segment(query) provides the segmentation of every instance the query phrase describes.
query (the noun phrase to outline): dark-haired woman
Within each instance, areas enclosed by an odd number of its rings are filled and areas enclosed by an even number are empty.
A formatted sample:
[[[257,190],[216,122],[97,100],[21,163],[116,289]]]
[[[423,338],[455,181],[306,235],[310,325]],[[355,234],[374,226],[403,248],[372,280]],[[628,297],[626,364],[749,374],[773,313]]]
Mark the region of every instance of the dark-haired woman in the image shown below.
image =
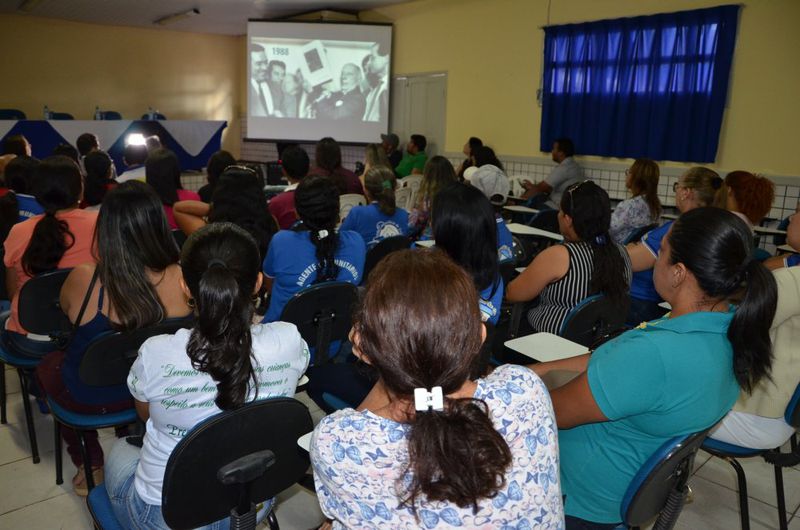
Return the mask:
[[[608,232],[611,214],[608,193],[590,180],[570,186],[562,196],[558,219],[560,230],[565,239],[564,243],[549,247],[537,255],[531,263],[508,287],[506,297],[511,302],[524,302],[539,297],[539,304],[528,311],[527,320],[535,331],[558,334],[567,314],[585,298],[594,294],[602,293],[623,311],[626,306],[626,301],[631,275],[630,262],[624,248],[612,240]]]
[[[363,271],[366,249],[364,241],[358,233],[348,230],[335,230],[339,217],[339,199],[338,190],[331,178],[319,176],[308,176],[301,181],[295,192],[295,206],[300,222],[291,230],[281,230],[272,238],[262,267],[271,288],[271,295],[264,321],[269,322],[278,320],[288,299],[307,286],[326,281],[343,281],[359,285]]]
[[[187,239],[181,253],[182,287],[188,304],[196,309],[196,323],[193,329],[183,329],[172,335],[163,335],[149,339],[142,346],[128,378],[128,386],[135,400],[140,417],[147,421],[147,429],[141,450],[121,439],[113,448],[106,465],[106,483],[116,517],[125,528],[167,529],[160,509],[165,468],[171,452],[185,434],[200,422],[222,411],[232,410],[256,399],[293,395],[298,381],[308,365],[308,350],[294,325],[283,323],[253,325],[254,308],[252,297],[259,289],[261,281],[259,255],[256,243],[246,231],[230,223],[214,223],[197,231]],[[209,528],[227,528],[228,520],[213,523]],[[172,406],[181,401],[187,406]]]
[[[481,139],[476,137],[470,137],[463,147],[462,152],[466,157],[466,158],[459,166],[456,172],[457,174],[458,180],[463,182],[464,178],[464,172],[469,168],[474,166],[475,164],[474,156],[478,148],[482,147],[483,143]]]
[[[219,178],[228,167],[236,165],[236,161],[232,154],[227,151],[221,150],[216,152],[210,157],[206,167],[207,177],[207,184],[203,186],[198,190],[198,194],[203,202],[207,203],[211,202],[213,193],[217,185]]]
[[[367,170],[364,177],[364,185],[366,197],[369,202],[367,206],[354,206],[342,223],[341,230],[351,230],[360,234],[369,249],[384,239],[395,236],[408,234],[408,212],[401,208],[396,207],[395,198],[396,178],[392,169],[384,166],[374,166]]]
[[[97,219],[97,227],[94,235],[97,263],[78,265],[68,276],[62,288],[60,299],[61,307],[75,327],[75,332],[66,350],[48,354],[37,369],[37,375],[44,391],[55,401],[69,410],[82,413],[101,414],[129,409],[132,405],[130,393],[125,385],[113,388],[87,386],[80,381],[79,368],[85,352],[92,340],[102,334],[114,331],[129,331],[149,326],[170,318],[187,317],[191,313],[180,287],[181,274],[178,262],[178,249],[168,227],[159,198],[147,185],[137,181],[127,181],[107,195]],[[77,494],[87,495],[86,481],[77,435],[64,426],[61,430],[69,454],[78,471],[72,483]],[[95,431],[86,431],[84,436],[96,483],[102,482],[103,453]]]
[[[116,182],[112,180],[113,173],[112,172],[113,163],[108,154],[103,151],[95,150],[85,156],[83,160],[85,171],[84,197],[81,203],[81,208],[98,210],[101,202],[108,191],[116,186]]]
[[[310,175],[321,175],[329,177],[336,185],[340,194],[363,194],[363,188],[361,183],[354,173],[342,166],[342,158],[340,145],[337,141],[329,137],[324,137],[316,144],[315,153],[315,165],[309,172]]]
[[[656,261],[662,239],[672,225],[672,220],[643,235],[641,241],[627,244],[627,249],[634,273],[631,282],[631,302],[627,320],[628,326],[636,326],[640,323],[652,320],[663,315],[664,311],[658,306],[662,299],[655,288],[653,280],[653,267]],[[726,191],[724,182],[716,172],[704,167],[692,167],[683,174],[673,186],[676,207],[682,214],[698,207],[710,206],[725,208]]]
[[[551,393],[559,429],[562,486],[566,497],[567,529],[613,528],[620,520],[620,504],[629,483],[647,459],[669,438],[705,430],[715,424],[731,408],[741,391],[749,393],[770,372],[771,348],[769,328],[776,310],[776,282],[770,273],[758,262],[750,258],[753,242],[748,227],[731,213],[718,208],[696,208],[680,216],[662,240],[653,278],[659,294],[672,305],[672,312],[664,318],[644,324],[599,347],[593,354],[531,367],[541,375],[553,369],[573,369],[581,375]]]
[[[43,160],[35,171],[32,188],[37,200],[45,209],[45,213],[13,226],[4,244],[7,288],[12,301],[11,312],[2,335],[4,344],[19,353],[36,356],[55,350],[54,343],[47,337],[27,337],[28,333],[20,324],[17,317],[20,290],[29,279],[39,274],[61,268],[71,268],[83,263],[94,263],[91,248],[98,212],[86,211],[78,208],[82,193],[82,177],[77,164],[67,157],[55,156]]]
[[[311,455],[320,506],[335,528],[499,528],[503,527],[551,529],[563,528],[556,430],[547,391],[540,379],[522,367],[508,365],[499,368],[486,378],[473,381],[468,377],[485,335],[472,278],[442,252],[433,250],[407,250],[394,253],[381,262],[371,274],[364,298],[353,322],[353,352],[375,369],[380,379],[358,410],[344,409],[322,419],[312,436]]]
[[[657,222],[661,213],[661,204],[658,197],[659,167],[655,162],[649,159],[636,159],[630,168],[626,170],[626,187],[631,191],[632,198],[619,202],[612,214],[610,232],[611,237],[622,244],[636,230]]]
[[[165,148],[157,148],[149,154],[145,163],[145,170],[146,182],[154,189],[161,199],[170,229],[178,229],[173,212],[173,205],[179,201],[195,200],[200,201],[200,196],[195,192],[183,189],[180,178],[181,172],[179,161],[175,153]]]

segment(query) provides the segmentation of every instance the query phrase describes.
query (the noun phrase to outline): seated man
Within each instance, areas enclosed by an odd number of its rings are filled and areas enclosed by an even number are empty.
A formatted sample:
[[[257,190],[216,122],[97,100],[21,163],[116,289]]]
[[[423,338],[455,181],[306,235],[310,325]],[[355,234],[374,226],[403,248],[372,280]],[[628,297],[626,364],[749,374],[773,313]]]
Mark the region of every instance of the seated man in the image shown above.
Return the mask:
[[[406,152],[400,162],[395,169],[396,174],[401,178],[414,174],[422,174],[427,158],[425,151],[427,144],[425,136],[417,134],[412,134],[406,148]]]
[[[399,138],[395,133],[381,134],[382,143],[381,144],[393,169],[397,167],[402,159],[403,155],[398,149],[399,143]]]
[[[332,93],[320,101],[317,106],[319,118],[337,120],[341,119],[354,120],[360,120],[364,113],[366,102],[360,88],[362,74],[359,65],[348,63],[342,67],[340,81],[340,90]]]
[[[136,145],[130,144],[125,147],[123,154],[123,160],[127,168],[123,173],[118,176],[117,180],[118,184],[133,179],[145,182],[145,168],[144,164],[148,155],[148,149],[146,145]]]
[[[531,206],[547,206],[553,209],[558,209],[562,195],[569,186],[584,179],[583,169],[574,159],[574,144],[569,138],[560,138],[554,141],[552,151],[552,160],[558,164],[546,179],[536,184],[524,179],[522,185],[526,190],[522,197],[524,199],[530,199],[540,194],[549,195],[547,202],[538,202]]]

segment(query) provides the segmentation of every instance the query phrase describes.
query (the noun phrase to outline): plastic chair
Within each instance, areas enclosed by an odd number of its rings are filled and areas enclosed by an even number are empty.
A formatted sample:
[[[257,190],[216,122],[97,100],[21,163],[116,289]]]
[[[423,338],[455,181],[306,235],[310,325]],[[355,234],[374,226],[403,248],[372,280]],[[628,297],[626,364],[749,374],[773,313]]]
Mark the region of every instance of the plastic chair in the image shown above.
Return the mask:
[[[122,115],[118,112],[117,111],[113,111],[107,110],[109,111],[101,111],[100,114],[100,119],[103,120],[120,120],[122,119]]]
[[[340,196],[340,220],[344,220],[349,212],[354,206],[366,204],[366,199],[363,195],[359,194],[344,194]]]
[[[331,342],[347,340],[352,324],[352,310],[358,296],[356,286],[345,282],[325,282],[313,285],[290,298],[283,310],[279,320],[295,324],[302,337],[309,345],[314,347],[315,364],[319,365],[328,362]]]
[[[52,111],[51,110],[49,119],[52,120],[74,120],[74,116],[72,114],[64,112],[58,112]]]
[[[654,223],[638,228],[630,233],[625,239],[622,244],[626,245],[630,243],[640,241],[643,236],[647,233],[659,226],[657,223]]]
[[[597,346],[625,329],[625,318],[627,314],[627,303],[624,308],[616,306],[602,294],[596,294],[588,297],[583,300],[569,312],[563,322],[558,334],[567,339],[582,345],[592,348]]]
[[[164,114],[158,113],[154,113],[152,119],[150,115],[151,114],[146,113],[142,115],[141,120],[152,120],[150,119],[159,120],[165,120],[167,119]]]
[[[411,189],[411,195],[409,207],[413,207],[417,204],[419,189],[423,179],[422,175],[410,175],[398,180],[398,189],[405,188]]]
[[[110,332],[102,335],[92,340],[83,356],[79,370],[79,378],[83,384],[94,387],[108,387],[126,384],[130,368],[137,356],[140,346],[150,337],[165,334],[173,334],[182,328],[191,326],[191,319],[173,319],[153,326],[124,333]],[[126,425],[137,422],[138,417],[134,408],[106,414],[78,413],[63,407],[48,396],[47,401],[53,417],[54,425],[56,484],[63,484],[61,425],[75,430],[77,434],[87,482],[87,489],[91,490],[95,487],[84,436],[84,431]]]
[[[758,456],[762,456],[764,460],[773,465],[774,470],[780,530],[786,530],[788,526],[783,481],[782,468],[795,466],[800,464],[800,447],[795,433],[790,439],[791,452],[784,453],[778,448],[768,450],[747,448],[719,441],[709,437],[703,444],[702,449],[716,457],[722,458],[730,463],[736,473],[738,482],[741,525],[742,530],[749,530],[749,511],[746,476],[742,467],[736,459]],[[785,411],[784,418],[786,422],[796,429],[800,429],[800,385],[798,385]]]
[[[623,524],[630,528],[637,528],[650,522],[654,517],[659,516],[651,530],[668,530],[673,528],[684,505],[688,492],[687,482],[691,474],[695,456],[707,434],[708,429],[697,433],[675,437],[664,443],[645,463],[632,480],[623,498],[621,513]]]
[[[397,207],[402,209],[409,210],[413,206],[412,199],[413,195],[413,191],[407,187],[402,188],[395,189],[395,199]]]
[[[409,248],[411,244],[411,240],[406,236],[393,236],[385,239],[379,242],[367,252],[365,260],[364,271],[362,281],[362,285],[366,283],[371,270],[384,258],[393,252]]]
[[[0,120],[23,120],[27,119],[26,115],[23,111],[16,109],[0,109]]]
[[[238,409],[221,413],[195,426],[176,446],[167,462],[162,491],[162,512],[165,522],[176,530],[195,528],[229,517],[231,529],[247,530],[256,528],[256,504],[272,498],[301,479],[309,466],[308,454],[297,445],[298,438],[314,429],[307,407],[292,398],[274,398],[249,403]],[[122,527],[113,514],[105,486],[100,486],[92,491],[86,501],[96,526],[110,530]],[[268,517],[270,528],[277,529],[279,524],[271,511]]]

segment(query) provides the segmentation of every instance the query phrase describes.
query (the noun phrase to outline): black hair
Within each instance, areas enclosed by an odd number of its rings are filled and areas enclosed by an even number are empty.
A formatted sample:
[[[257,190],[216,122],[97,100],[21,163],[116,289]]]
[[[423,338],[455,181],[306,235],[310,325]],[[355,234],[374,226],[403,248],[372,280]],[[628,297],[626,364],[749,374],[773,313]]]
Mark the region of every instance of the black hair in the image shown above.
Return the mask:
[[[99,149],[99,142],[96,135],[92,133],[83,133],[77,138],[76,142],[76,146],[81,156],[85,156],[90,153],[94,149]]]
[[[261,45],[254,43],[250,43],[249,48],[249,53],[260,53],[265,51],[265,49]]]
[[[161,199],[163,204],[170,206],[178,201],[177,189],[183,189],[180,180],[181,171],[178,159],[174,152],[164,148],[160,148],[151,152],[145,163],[146,183],[152,186]]]
[[[590,289],[591,294],[603,293],[616,307],[627,308],[629,285],[623,254],[624,250],[614,243],[609,233],[611,213],[609,196],[605,190],[591,181],[584,181],[569,187],[561,197],[561,211],[572,218],[573,227],[580,240],[590,244],[593,254],[593,268]]]
[[[159,322],[166,317],[166,311],[153,284],[147,275],[147,270],[159,272],[178,262],[179,254],[177,245],[169,227],[160,199],[150,187],[140,181],[132,180],[123,183],[109,192],[105,197],[97,219],[95,234],[97,268],[100,280],[108,295],[110,305],[114,307],[116,321],[111,324],[115,329],[124,331],[142,328]],[[102,152],[92,152],[89,156]]]
[[[575,152],[574,142],[569,138],[563,137],[555,140],[554,143],[558,145],[558,150],[562,152],[566,157],[574,156]]]
[[[484,145],[481,139],[476,137],[470,137],[467,142],[470,147],[470,155],[474,155],[476,150]]]
[[[457,183],[444,188],[434,197],[431,213],[432,229],[437,248],[444,250],[451,258],[471,275],[477,289],[482,291],[499,280],[499,267],[496,218],[492,205],[483,193],[473,186]]]
[[[6,137],[3,148],[3,154],[14,154],[18,156],[28,156],[26,149],[27,140],[24,135],[18,134]]]
[[[222,174],[229,166],[236,165],[236,160],[230,152],[223,150],[221,150],[214,153],[209,159],[206,170],[207,172],[207,180],[213,191],[219,178]]]
[[[504,172],[504,168],[502,164],[496,156],[494,150],[487,146],[482,146],[471,152],[475,160],[475,166],[480,167],[487,164],[494,165]]]
[[[7,187],[14,191],[15,193],[30,194],[32,187],[32,183],[36,169],[40,163],[38,159],[24,155],[14,157],[6,166],[4,176]]]
[[[195,303],[197,318],[187,345],[187,353],[195,369],[209,374],[217,384],[216,405],[223,410],[237,409],[246,402],[251,388],[259,395],[252,346],[251,326],[254,313],[253,295],[261,267],[259,252],[255,242],[245,230],[233,224],[220,222],[209,224],[193,233],[183,245],[180,261],[184,279]]]
[[[387,167],[381,166],[374,166],[369,169],[364,176],[364,187],[372,200],[377,201],[380,212],[388,216],[393,216],[396,211],[396,200],[395,195],[396,181],[396,177],[393,170]]]
[[[335,253],[338,246],[339,238],[336,228],[339,217],[340,202],[338,188],[330,178],[322,176],[308,176],[300,182],[295,192],[294,200],[297,214],[302,223],[298,229],[310,231],[310,239],[316,248],[317,270],[317,275],[314,283],[334,280],[338,274],[338,266],[335,262]]]
[[[111,183],[110,172],[112,162],[108,154],[99,150],[91,152],[84,157],[84,166],[86,173],[84,191],[84,199],[88,205],[93,206],[102,202],[107,190],[107,186]]]
[[[288,176],[294,180],[300,181],[308,174],[310,163],[308,155],[304,149],[295,145],[285,147],[281,155],[281,166]]]
[[[70,231],[66,221],[57,219],[55,215],[57,211],[77,206],[81,195],[82,179],[79,168],[73,160],[62,156],[51,156],[41,162],[34,175],[32,190],[38,202],[45,209],[45,214],[37,223],[21,261],[24,272],[31,276],[56,269],[65,252],[74,245],[75,237]]]
[[[410,138],[411,142],[417,147],[420,152],[424,152],[426,148],[427,144],[427,140],[426,140],[425,136],[418,134],[412,134]]]
[[[146,145],[136,145],[130,144],[125,146],[123,153],[123,158],[126,165],[131,166],[144,164],[148,156],[148,150]]]
[[[252,170],[230,167],[220,176],[211,198],[211,206],[208,218],[209,223],[224,222],[230,222],[246,230],[255,240],[259,249],[259,253],[263,261],[272,236],[279,230],[274,219],[269,213],[264,195],[257,175]]]
[[[750,392],[763,377],[769,377],[772,359],[772,346],[769,335],[769,330],[776,312],[777,300],[777,287],[775,279],[762,263],[752,258],[753,238],[751,231],[742,220],[728,210],[712,207],[699,207],[682,214],[673,224],[668,239],[671,250],[671,264],[682,263],[695,277],[699,286],[708,297],[725,301],[734,301],[740,299],[727,333],[733,349],[733,366],[736,379],[743,390]]]
[[[281,67],[284,71],[285,73],[286,69],[286,63],[280,60],[270,60],[267,66],[267,74],[269,75],[275,67]]]
[[[71,159],[77,163],[79,163],[79,154],[77,149],[73,146],[69,144],[65,143],[61,143],[54,148],[51,154],[54,156],[63,156],[67,157]]]
[[[341,149],[339,143],[334,139],[330,137],[325,137],[317,142],[315,153],[315,165],[319,168],[331,173],[341,166]]]

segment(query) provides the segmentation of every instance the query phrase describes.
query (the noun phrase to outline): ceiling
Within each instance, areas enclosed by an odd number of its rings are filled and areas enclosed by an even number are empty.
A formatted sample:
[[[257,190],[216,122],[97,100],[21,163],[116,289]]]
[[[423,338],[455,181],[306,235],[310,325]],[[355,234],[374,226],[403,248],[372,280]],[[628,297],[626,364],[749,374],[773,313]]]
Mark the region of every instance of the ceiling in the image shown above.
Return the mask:
[[[0,0],[0,14],[14,14],[36,16],[107,25],[133,26],[178,31],[232,35],[242,35],[246,33],[246,21],[252,18],[275,19],[325,9],[353,12],[399,3],[404,0],[333,0],[328,2],[312,0],[26,0]],[[201,13],[163,26],[152,24],[157,19],[174,14],[185,12],[194,8],[198,9]],[[17,9],[25,3],[29,4],[24,11]]]

